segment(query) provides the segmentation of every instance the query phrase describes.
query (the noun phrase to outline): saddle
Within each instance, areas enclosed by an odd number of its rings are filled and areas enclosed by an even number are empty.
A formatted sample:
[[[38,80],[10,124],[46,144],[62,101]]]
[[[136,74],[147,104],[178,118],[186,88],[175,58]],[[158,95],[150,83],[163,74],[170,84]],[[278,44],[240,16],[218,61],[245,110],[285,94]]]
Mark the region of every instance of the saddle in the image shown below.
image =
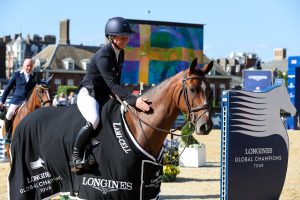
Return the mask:
[[[6,128],[5,124],[4,122],[2,129],[3,127],[2,133],[3,137],[5,136],[7,132],[12,132],[13,124],[15,118],[20,109],[25,103],[25,102],[23,103],[16,108],[16,110],[15,110],[11,120],[11,126],[10,130],[7,130],[7,126]],[[4,115],[4,119],[5,121],[5,117]],[[7,143],[10,144],[10,143],[11,142]]]

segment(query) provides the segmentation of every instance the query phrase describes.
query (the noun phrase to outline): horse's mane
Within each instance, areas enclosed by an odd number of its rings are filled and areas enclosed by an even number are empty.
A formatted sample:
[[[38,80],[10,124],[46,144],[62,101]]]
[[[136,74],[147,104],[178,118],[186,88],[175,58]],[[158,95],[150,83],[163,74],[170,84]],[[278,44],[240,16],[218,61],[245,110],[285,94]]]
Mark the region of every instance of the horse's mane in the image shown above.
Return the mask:
[[[39,84],[36,84],[31,90],[28,95],[28,100],[37,86]]]
[[[157,89],[162,87],[167,83],[165,82],[169,82],[170,79],[174,77],[169,77],[169,78],[160,83],[154,87],[153,87],[145,92],[142,96],[149,96],[151,94],[155,94]]]
[[[185,71],[187,70],[184,70],[180,72],[175,75],[170,77],[166,79],[162,82],[161,82],[157,85],[148,90],[142,95],[144,97],[152,95],[150,94],[155,94],[157,89],[158,89],[164,86],[172,79],[178,76],[184,72]],[[205,76],[205,75],[201,70],[197,69],[193,71],[193,74],[196,75],[201,76]]]

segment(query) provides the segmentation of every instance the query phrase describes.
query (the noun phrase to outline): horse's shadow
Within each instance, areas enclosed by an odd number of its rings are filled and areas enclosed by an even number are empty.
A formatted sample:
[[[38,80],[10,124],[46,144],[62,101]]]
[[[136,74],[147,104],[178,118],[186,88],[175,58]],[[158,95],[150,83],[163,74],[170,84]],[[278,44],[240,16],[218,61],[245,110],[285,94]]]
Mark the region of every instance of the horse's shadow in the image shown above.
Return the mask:
[[[206,165],[202,168],[219,168],[220,166],[220,162],[206,162]]]
[[[216,195],[161,195],[160,198],[161,200],[165,200],[180,199],[213,199],[211,198],[216,199],[220,198],[220,195],[218,194],[214,194]]]
[[[176,182],[180,183],[185,182],[195,181],[196,182],[211,182],[220,181],[220,179],[206,179],[194,178],[178,177],[176,178]]]

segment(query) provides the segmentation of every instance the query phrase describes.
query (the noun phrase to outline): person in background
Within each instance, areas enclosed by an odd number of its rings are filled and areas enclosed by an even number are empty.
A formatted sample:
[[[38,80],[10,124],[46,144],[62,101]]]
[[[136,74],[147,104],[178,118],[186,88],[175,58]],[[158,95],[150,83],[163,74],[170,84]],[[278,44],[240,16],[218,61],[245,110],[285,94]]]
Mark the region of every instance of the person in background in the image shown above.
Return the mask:
[[[120,86],[121,73],[124,60],[124,50],[129,40],[129,35],[134,33],[131,28],[127,19],[120,17],[116,17],[108,20],[105,27],[105,35],[109,42],[95,53],[95,55],[91,58],[90,65],[84,78],[79,87],[79,91],[77,99],[77,105],[81,113],[86,120],[86,124],[79,130],[73,151],[70,164],[72,172],[78,172],[87,165],[86,160],[84,160],[83,155],[91,133],[96,129],[100,121],[100,112],[101,108],[109,99],[111,95],[117,95],[124,101],[142,111],[146,112],[150,110],[150,106],[148,104],[146,99],[132,95],[130,91]]]
[[[59,103],[59,99],[58,95],[55,95],[53,99],[52,106],[53,106],[57,107]]]
[[[65,94],[64,93],[60,93],[59,96],[58,101],[58,105],[56,106],[67,106],[68,104],[68,102]]]
[[[28,99],[30,94],[32,90],[35,86],[37,82],[36,81],[35,73],[33,73],[33,63],[32,59],[28,58],[27,57],[24,61],[22,68],[20,71],[14,72],[6,87],[0,100],[0,108],[2,108],[3,107],[10,92],[14,89],[13,97],[12,98],[4,120],[6,132],[5,138],[5,143],[11,143],[12,127],[12,118],[16,109],[24,102]]]
[[[74,92],[70,92],[70,93],[68,97],[68,104],[71,105],[76,103],[76,98],[74,94]]]

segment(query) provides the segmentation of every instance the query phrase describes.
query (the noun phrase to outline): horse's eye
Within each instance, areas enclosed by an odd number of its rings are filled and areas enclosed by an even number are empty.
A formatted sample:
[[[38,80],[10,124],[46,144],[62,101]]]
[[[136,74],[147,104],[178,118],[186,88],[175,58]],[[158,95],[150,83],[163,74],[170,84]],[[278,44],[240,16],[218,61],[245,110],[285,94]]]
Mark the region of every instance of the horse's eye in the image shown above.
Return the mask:
[[[196,91],[196,89],[194,88],[190,88],[190,91],[193,93],[197,92]]]

